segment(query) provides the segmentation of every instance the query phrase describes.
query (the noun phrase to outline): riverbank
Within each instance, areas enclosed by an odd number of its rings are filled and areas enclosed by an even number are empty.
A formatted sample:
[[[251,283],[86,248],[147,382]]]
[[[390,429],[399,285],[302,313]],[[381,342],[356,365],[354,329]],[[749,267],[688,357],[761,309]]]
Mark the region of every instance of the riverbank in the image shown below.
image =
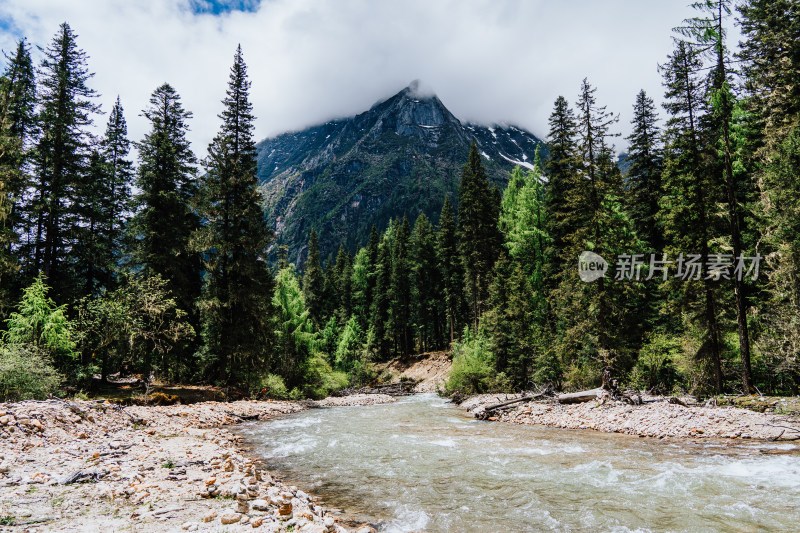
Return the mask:
[[[313,402],[246,401],[197,403],[188,405],[118,407],[101,401],[52,401],[0,404],[0,531],[254,531],[296,531],[326,533],[349,531],[325,507],[303,491],[286,485],[256,459],[248,457],[230,426],[252,420],[265,420],[317,406],[348,405],[370,405],[395,401],[387,395],[361,395]]]
[[[561,404],[551,401],[526,402],[499,412],[488,419],[518,424],[547,426],[568,429],[589,429],[611,433],[619,433],[655,438],[700,438],[749,439],[771,441],[796,440],[800,435],[800,419],[786,415],[768,414],[730,406],[724,407],[687,406],[668,402],[668,397],[636,406],[613,400],[595,400],[579,404]],[[470,397],[459,405],[474,415],[488,406],[519,397],[511,394],[484,394]]]

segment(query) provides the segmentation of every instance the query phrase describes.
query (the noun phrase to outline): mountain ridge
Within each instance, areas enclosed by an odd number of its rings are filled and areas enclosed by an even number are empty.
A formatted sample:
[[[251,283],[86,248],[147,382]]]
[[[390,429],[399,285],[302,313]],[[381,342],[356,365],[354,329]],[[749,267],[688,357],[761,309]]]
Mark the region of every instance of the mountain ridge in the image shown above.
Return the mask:
[[[377,102],[367,110],[352,117],[333,120],[294,132],[284,133],[257,143],[259,176],[267,217],[276,232],[276,245],[287,245],[291,261],[302,261],[308,233],[313,226],[318,231],[323,258],[343,244],[351,251],[365,243],[373,223],[381,230],[391,219],[407,215],[411,223],[422,212],[435,222],[446,194],[456,201],[461,169],[466,161],[470,144],[474,138],[480,150],[490,179],[501,187],[507,182],[509,172],[516,165],[531,168],[536,149],[544,144],[535,135],[515,125],[484,126],[460,122],[435,94],[422,92],[416,81],[392,96]]]

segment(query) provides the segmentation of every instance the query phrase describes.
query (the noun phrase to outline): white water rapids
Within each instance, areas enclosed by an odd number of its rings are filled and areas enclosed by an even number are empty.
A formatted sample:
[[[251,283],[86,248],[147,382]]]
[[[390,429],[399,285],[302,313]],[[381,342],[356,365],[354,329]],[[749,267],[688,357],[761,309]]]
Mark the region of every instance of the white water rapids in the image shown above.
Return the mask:
[[[800,531],[800,454],[770,454],[795,447],[789,444],[752,443],[729,446],[719,442],[698,444],[679,440],[663,442],[620,435],[476,421],[456,407],[432,394],[401,398],[397,403],[364,407],[340,407],[311,410],[272,421],[253,423],[242,428],[256,452],[293,484],[322,497],[325,504],[343,508],[349,516],[379,524],[382,532],[427,531],[445,532],[538,531],[654,531],[710,532],[715,531]]]

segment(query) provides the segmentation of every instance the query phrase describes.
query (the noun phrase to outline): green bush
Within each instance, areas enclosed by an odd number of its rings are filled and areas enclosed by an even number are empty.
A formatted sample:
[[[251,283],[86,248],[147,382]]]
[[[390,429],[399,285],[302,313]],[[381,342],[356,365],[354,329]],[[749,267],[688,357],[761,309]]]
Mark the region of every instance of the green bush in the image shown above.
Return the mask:
[[[307,370],[305,376],[304,384],[300,390],[294,389],[290,394],[293,400],[302,397],[306,397],[316,399],[321,399],[326,397],[331,393],[348,386],[349,382],[348,374],[342,372],[333,370],[322,354],[316,353],[309,358],[307,365]]]
[[[13,313],[7,321],[7,330],[3,335],[3,340],[9,345],[30,345],[52,357],[61,363],[77,358],[76,344],[73,323],[67,319],[66,305],[57,306],[48,295],[50,289],[44,282],[44,277],[40,274],[29,287],[25,288],[17,312]]]
[[[468,395],[506,389],[508,384],[504,374],[497,374],[494,368],[494,358],[490,350],[490,340],[481,333],[475,335],[466,328],[463,341],[453,345],[453,363],[449,378],[445,385],[445,394],[452,395],[458,393]]]
[[[676,366],[676,362],[681,360],[682,348],[680,338],[660,333],[655,333],[647,337],[639,353],[638,360],[631,373],[629,381],[631,386],[637,389],[654,390],[661,393],[669,393],[683,380]]]
[[[23,344],[0,346],[0,397],[4,401],[15,401],[29,399],[44,399],[51,393],[57,390],[62,380],[60,374],[54,369],[46,355],[34,346]]]
[[[258,395],[268,398],[282,400],[289,398],[289,393],[282,378],[280,376],[273,374],[269,374],[261,380],[257,391]]]

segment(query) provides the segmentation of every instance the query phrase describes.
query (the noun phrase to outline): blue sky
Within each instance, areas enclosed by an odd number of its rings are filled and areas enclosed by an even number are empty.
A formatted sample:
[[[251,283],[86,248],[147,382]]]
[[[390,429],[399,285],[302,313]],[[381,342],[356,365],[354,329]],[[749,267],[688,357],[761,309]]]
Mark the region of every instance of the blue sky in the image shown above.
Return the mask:
[[[598,102],[620,115],[619,132],[627,134],[635,96],[642,87],[659,103],[664,95],[657,66],[672,49],[671,29],[693,13],[686,0],[564,0],[409,0],[383,1],[361,0],[0,0],[0,48],[9,52],[22,34],[33,44],[46,45],[64,20],[78,33],[78,45],[88,53],[93,87],[101,94],[100,103],[107,112],[120,94],[132,139],[140,139],[148,125],[139,115],[154,88],[167,80],[181,94],[185,107],[193,112],[190,138],[201,156],[216,131],[229,68],[236,46],[241,43],[251,78],[257,137],[261,138],[360,112],[405,87],[411,80],[420,79],[461,119],[481,123],[514,123],[544,137],[553,102],[559,94],[574,102],[584,76],[597,88]],[[98,118],[99,129],[106,119]]]
[[[217,15],[233,11],[252,12],[257,11],[260,1],[258,0],[191,0],[191,7],[192,11],[199,14],[205,13]]]

